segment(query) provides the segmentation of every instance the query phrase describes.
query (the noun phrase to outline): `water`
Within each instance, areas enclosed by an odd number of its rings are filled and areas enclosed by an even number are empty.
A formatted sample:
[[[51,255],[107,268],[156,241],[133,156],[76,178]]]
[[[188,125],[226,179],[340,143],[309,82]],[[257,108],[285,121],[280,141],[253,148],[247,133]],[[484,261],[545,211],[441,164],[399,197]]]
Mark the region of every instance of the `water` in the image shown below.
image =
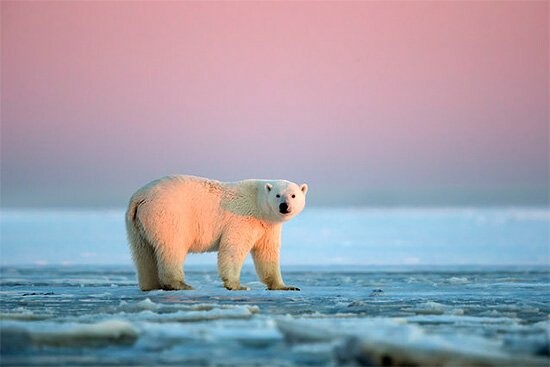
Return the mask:
[[[0,323],[1,365],[194,365],[204,366],[231,365],[245,366],[418,365],[548,366],[550,362],[550,249],[549,244],[550,212],[546,209],[513,208],[499,209],[309,209],[285,226],[282,251],[283,274],[286,282],[301,288],[300,292],[267,291],[257,279],[249,260],[245,265],[241,281],[252,290],[229,292],[222,287],[215,268],[215,254],[191,255],[186,264],[186,279],[196,290],[139,292],[125,241],[122,210],[98,211],[9,210],[1,212]]]
[[[398,267],[291,267],[285,271],[286,282],[302,287],[300,292],[267,291],[257,280],[252,268],[245,267],[242,278],[251,291],[228,291],[221,287],[214,267],[197,265],[187,271],[187,280],[197,288],[192,291],[138,291],[132,268],[108,266],[67,266],[63,267],[2,267],[1,300],[2,365],[135,365],[183,364],[190,365],[352,365],[363,362],[384,363],[404,360],[412,363],[436,365],[450,360],[468,364],[503,365],[549,365],[550,269],[543,267],[524,268],[476,267],[438,268]]]

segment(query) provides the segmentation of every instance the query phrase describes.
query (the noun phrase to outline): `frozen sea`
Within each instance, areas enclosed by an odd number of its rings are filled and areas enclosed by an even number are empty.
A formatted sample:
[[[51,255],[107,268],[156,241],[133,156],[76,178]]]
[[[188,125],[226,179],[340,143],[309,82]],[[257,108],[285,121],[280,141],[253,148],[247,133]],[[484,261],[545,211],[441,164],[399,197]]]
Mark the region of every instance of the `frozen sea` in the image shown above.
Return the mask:
[[[511,208],[503,209],[309,209],[285,227],[282,252],[283,272],[286,283],[301,287],[301,292],[267,291],[257,279],[249,261],[244,266],[241,280],[251,291],[226,291],[220,284],[212,254],[190,256],[186,265],[186,279],[196,290],[139,292],[125,242],[122,211],[10,210],[1,211],[0,326],[1,365],[83,365],[296,366],[413,365],[548,366],[550,362],[550,214],[547,208]]]

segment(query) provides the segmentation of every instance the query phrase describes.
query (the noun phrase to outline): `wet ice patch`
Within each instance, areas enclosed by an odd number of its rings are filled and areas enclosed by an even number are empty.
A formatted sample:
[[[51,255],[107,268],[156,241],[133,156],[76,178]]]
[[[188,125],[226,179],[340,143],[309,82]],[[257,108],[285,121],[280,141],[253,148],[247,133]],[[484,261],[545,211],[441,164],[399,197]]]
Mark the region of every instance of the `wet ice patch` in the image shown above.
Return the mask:
[[[429,301],[428,302],[422,303],[417,304],[412,307],[405,307],[401,310],[408,312],[413,312],[419,315],[441,315],[446,314],[463,315],[465,311],[461,308],[457,308],[446,305],[437,302]]]
[[[451,277],[447,280],[447,283],[452,284],[458,285],[469,284],[470,282],[468,278],[464,277],[453,277],[455,276]]]
[[[227,346],[233,345],[237,348],[261,349],[268,348],[273,345],[282,342],[283,337],[271,318],[260,317],[252,319],[229,319],[207,320],[184,324],[180,323],[137,322],[136,324],[141,336],[134,348],[159,351],[183,346],[192,343],[207,344],[214,348],[219,345]]]
[[[154,302],[149,298],[143,300],[138,302],[133,302],[121,301],[118,307],[113,310],[117,310],[121,312],[138,312],[146,310],[151,310],[149,311],[157,310],[163,306]]]
[[[234,341],[245,347],[260,349],[267,347],[275,343],[282,341],[283,338],[274,321],[269,318],[261,318],[249,321],[239,320],[222,321],[223,323],[218,323],[218,327],[210,327],[208,331],[211,337],[215,338],[223,342]]]

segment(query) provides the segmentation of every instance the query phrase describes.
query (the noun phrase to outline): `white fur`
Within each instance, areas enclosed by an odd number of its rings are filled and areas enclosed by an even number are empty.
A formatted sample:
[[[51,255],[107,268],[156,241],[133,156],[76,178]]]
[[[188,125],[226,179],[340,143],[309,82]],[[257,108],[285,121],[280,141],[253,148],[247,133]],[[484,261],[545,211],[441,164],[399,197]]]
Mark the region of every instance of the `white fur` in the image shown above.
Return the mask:
[[[165,177],[151,182],[138,190],[130,200],[126,216],[126,225],[131,251],[137,270],[139,285],[142,290],[163,289],[192,289],[184,281],[183,263],[188,252],[218,251],[218,271],[227,289],[247,289],[240,285],[240,271],[247,254],[251,251],[258,277],[271,289],[286,290],[298,290],[284,284],[280,271],[279,254],[282,223],[303,211],[308,186],[304,184],[300,186],[288,181],[247,180],[228,183],[197,177],[176,175]],[[279,206],[282,202],[288,204],[288,214],[281,214]]]

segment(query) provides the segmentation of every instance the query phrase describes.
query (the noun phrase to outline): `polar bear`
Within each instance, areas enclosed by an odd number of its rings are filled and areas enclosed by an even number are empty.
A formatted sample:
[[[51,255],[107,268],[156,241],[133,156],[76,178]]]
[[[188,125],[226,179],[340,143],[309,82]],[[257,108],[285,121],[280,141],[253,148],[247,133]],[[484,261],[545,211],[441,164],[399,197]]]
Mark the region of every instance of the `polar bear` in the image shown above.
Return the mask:
[[[172,175],[153,181],[141,188],[131,196],[126,214],[126,228],[133,259],[137,269],[137,275],[140,288],[145,291],[154,289],[177,290],[193,289],[184,280],[183,264],[187,253],[218,251],[218,270],[225,287],[230,290],[247,290],[240,283],[241,267],[248,253],[252,255],[257,274],[270,290],[300,290],[296,287],[285,285],[281,275],[279,258],[282,224],[300,213],[304,209],[308,184],[299,185],[285,180],[246,180],[234,182],[222,182],[194,176]]]

